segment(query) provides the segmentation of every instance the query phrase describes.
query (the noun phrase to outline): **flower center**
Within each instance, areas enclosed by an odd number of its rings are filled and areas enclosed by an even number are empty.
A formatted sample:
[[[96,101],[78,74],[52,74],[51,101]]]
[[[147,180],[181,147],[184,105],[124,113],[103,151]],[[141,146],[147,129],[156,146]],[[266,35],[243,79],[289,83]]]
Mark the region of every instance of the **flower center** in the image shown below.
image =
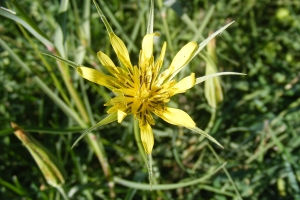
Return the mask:
[[[139,95],[140,98],[143,102],[148,101],[149,97],[150,97],[151,91],[148,90],[148,89],[144,89],[140,91],[140,97]]]

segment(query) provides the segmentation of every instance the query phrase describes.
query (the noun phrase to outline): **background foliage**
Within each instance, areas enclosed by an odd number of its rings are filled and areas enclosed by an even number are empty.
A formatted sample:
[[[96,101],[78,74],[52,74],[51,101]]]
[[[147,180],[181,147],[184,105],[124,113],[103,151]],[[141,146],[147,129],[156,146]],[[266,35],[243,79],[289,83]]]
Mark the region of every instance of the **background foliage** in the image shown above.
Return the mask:
[[[98,139],[94,142],[103,144],[111,171],[110,177],[105,175],[89,139],[80,142],[73,150],[69,148],[85,128],[65,113],[57,103],[37,84],[36,76],[84,120],[74,97],[67,88],[65,77],[76,91],[78,96],[88,113],[86,124],[91,125],[105,117],[106,109],[103,104],[113,95],[106,90],[81,79],[72,69],[62,65],[50,58],[44,57],[37,52],[60,52],[59,48],[55,50],[46,42],[38,39],[19,24],[3,16],[4,10],[0,12],[0,95],[0,199],[63,199],[56,189],[48,185],[32,157],[13,133],[10,122],[16,122],[53,153],[60,160],[68,174],[63,188],[71,199],[125,199],[231,199],[235,198],[252,199],[298,199],[300,193],[299,184],[300,178],[299,159],[300,131],[299,91],[300,65],[299,59],[300,41],[300,5],[299,1],[280,0],[250,1],[226,0],[212,1],[200,0],[178,1],[172,6],[159,0],[155,4],[155,17],[154,30],[161,33],[155,44],[155,52],[159,53],[163,40],[168,42],[165,67],[183,45],[192,40],[200,42],[208,35],[209,31],[214,31],[232,20],[237,21],[215,39],[219,71],[232,71],[246,73],[248,76],[222,76],[222,83],[225,99],[219,107],[215,120],[211,129],[206,128],[212,112],[205,99],[203,84],[198,86],[172,100],[171,105],[182,109],[189,113],[200,128],[207,129],[225,148],[221,149],[205,140],[198,140],[198,135],[179,127],[170,126],[159,119],[154,127],[155,143],[153,154],[153,168],[157,184],[186,183],[204,176],[225,162],[227,171],[223,169],[211,177],[196,184],[171,190],[148,191],[135,189],[134,185],[120,183],[116,177],[135,182],[148,183],[146,166],[138,150],[134,134],[133,118],[129,117],[121,124],[113,123],[94,131]],[[2,1],[1,6],[15,11],[20,18],[37,28],[51,43],[63,49],[69,60],[80,61],[85,65],[101,69],[95,53],[100,50],[106,53],[116,60],[103,25],[92,2],[71,0],[64,11],[62,4],[68,1],[34,1],[24,0],[19,2],[15,1]],[[146,31],[149,2],[133,0],[125,1],[112,0],[99,3],[117,35],[121,37],[129,47],[132,61],[136,64],[142,39]],[[182,77],[195,71],[197,77],[204,75],[205,63],[200,56],[194,59],[178,77]],[[115,180],[114,188],[109,184],[109,180]],[[12,56],[12,52],[22,60]],[[57,79],[58,85],[53,78],[53,74]],[[237,188],[231,183],[232,178]]]

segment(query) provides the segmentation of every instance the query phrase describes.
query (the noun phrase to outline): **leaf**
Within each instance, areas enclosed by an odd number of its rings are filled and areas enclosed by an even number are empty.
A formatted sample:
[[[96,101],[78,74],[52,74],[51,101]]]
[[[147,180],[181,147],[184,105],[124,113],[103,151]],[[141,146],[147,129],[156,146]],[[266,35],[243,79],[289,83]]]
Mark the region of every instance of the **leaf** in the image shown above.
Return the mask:
[[[153,0],[151,0],[150,6],[150,10],[148,22],[147,29],[147,34],[149,34],[153,33],[154,17],[154,4]]]
[[[70,1],[66,0],[61,0],[60,4],[58,17],[57,20],[57,26],[55,32],[54,42],[55,46],[59,52],[62,57],[65,57],[65,50],[64,45],[66,38],[66,24],[67,18],[68,2]]]
[[[0,7],[0,15],[1,15],[16,22],[21,24],[25,28],[40,41],[48,48],[53,48],[54,46],[54,45],[42,32],[37,26],[34,26],[30,23],[22,19],[13,12],[13,11]]]
[[[36,162],[38,166],[43,174],[48,184],[54,187],[56,187],[62,184],[64,184],[65,180],[64,179],[66,173],[63,167],[57,158],[47,149],[30,135],[22,130],[18,125],[12,122],[11,125],[14,130],[14,134],[21,140],[23,144],[28,150]]]
[[[198,47],[189,58],[185,63],[186,66],[201,50],[206,46],[208,42],[214,38],[215,36],[219,34],[223,31],[233,23],[234,23],[234,21],[224,26],[217,31],[212,34],[206,39],[198,45]],[[170,80],[180,71],[183,67],[179,69],[174,72],[170,78]]]
[[[105,118],[96,124],[91,127],[82,134],[74,143],[71,148],[72,148],[86,135],[95,129],[101,126],[108,124],[117,120],[117,113],[116,112],[109,115]]]
[[[222,148],[225,148],[211,136],[199,128],[197,127],[193,128],[185,127],[187,128],[206,137],[207,138]]]
[[[212,74],[197,78],[196,81],[195,85],[205,81],[211,78],[223,75],[246,75],[248,74],[233,72],[220,72]]]
[[[76,63],[63,58],[52,54],[49,54],[41,52],[41,54],[54,58],[59,60],[67,64],[75,69],[80,66],[83,66],[81,65]]]

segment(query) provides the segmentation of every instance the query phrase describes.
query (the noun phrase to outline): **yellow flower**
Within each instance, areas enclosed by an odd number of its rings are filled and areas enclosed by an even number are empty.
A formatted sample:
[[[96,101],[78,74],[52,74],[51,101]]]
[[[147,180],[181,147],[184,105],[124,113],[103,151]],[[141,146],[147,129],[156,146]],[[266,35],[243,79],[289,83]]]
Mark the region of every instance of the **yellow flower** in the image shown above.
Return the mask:
[[[161,73],[160,72],[162,66],[166,48],[166,43],[163,44],[159,58],[155,61],[153,54],[153,37],[160,35],[157,33],[148,34],[143,38],[142,47],[139,57],[138,65],[132,65],[129,56],[128,50],[122,40],[113,33],[109,33],[110,40],[122,67],[117,67],[109,57],[102,52],[98,52],[98,57],[102,65],[109,71],[110,76],[94,69],[81,66],[77,68],[77,72],[85,79],[106,87],[112,91],[116,96],[104,105],[109,107],[108,114],[116,113],[118,122],[121,123],[124,118],[129,114],[133,114],[134,118],[138,120],[141,134],[141,140],[144,148],[147,154],[151,154],[154,143],[154,139],[151,125],[155,125],[153,114],[161,118],[167,122],[174,125],[181,126],[194,130],[198,130],[195,123],[187,113],[179,109],[167,107],[167,102],[169,102],[171,97],[179,93],[183,93],[195,85],[196,81],[194,73],[178,82],[172,78],[177,73],[190,61],[194,53],[198,48],[198,44],[194,42],[189,42],[177,53],[169,67]]]
[[[83,66],[57,56],[43,53],[46,55],[62,61],[75,68],[82,77],[88,80],[103,86],[111,90],[116,96],[109,101],[105,106],[111,106],[108,110],[108,116],[84,132],[76,141],[73,146],[82,138],[87,134],[96,128],[117,120],[120,124],[127,115],[133,114],[137,121],[138,119],[141,136],[141,140],[146,153],[151,156],[154,143],[154,139],[151,126],[155,124],[153,117],[154,114],[171,124],[185,127],[193,131],[203,135],[218,145],[222,147],[215,139],[197,127],[195,123],[187,113],[179,109],[167,107],[167,103],[169,102],[171,97],[179,93],[183,93],[195,85],[217,76],[224,75],[244,75],[240,73],[230,72],[225,72],[210,74],[196,79],[194,73],[178,82],[174,79],[175,75],[204,48],[207,43],[233,23],[229,23],[211,35],[201,43],[190,42],[183,47],[175,56],[169,67],[164,71],[160,73],[166,49],[166,43],[163,44],[159,57],[155,60],[153,54],[153,42],[154,36],[159,36],[159,33],[152,33],[153,25],[153,1],[151,1],[151,8],[147,32],[143,39],[138,64],[132,65],[127,48],[122,40],[116,36],[101,10],[95,0],[93,0],[97,10],[106,28],[113,48],[119,60],[120,67],[117,67],[111,59],[107,55],[99,51],[97,55],[102,65],[110,72],[110,76],[94,69]]]

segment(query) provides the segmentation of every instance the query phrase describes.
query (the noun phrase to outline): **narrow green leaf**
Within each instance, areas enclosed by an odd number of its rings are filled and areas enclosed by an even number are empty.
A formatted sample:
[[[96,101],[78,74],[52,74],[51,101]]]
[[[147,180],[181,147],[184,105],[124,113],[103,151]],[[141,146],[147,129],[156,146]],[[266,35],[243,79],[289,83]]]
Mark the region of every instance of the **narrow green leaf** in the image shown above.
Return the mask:
[[[101,19],[105,26],[108,33],[114,33],[113,29],[111,27],[102,11],[96,1],[97,0],[93,0],[94,5],[95,4],[97,11],[98,12]]]
[[[73,110],[52,91],[38,76],[33,76],[33,79],[40,88],[50,97],[63,112],[65,112],[66,115],[74,119],[80,126],[85,127],[87,126],[77,114],[74,110]],[[27,73],[32,75],[32,71],[31,70],[19,57],[11,48],[0,38],[0,44],[9,52],[12,57]],[[56,58],[56,56],[48,55],[50,54],[44,54],[55,58]],[[60,57],[57,57],[58,60]],[[64,61],[64,60],[65,59],[61,60]]]
[[[66,29],[67,13],[69,0],[61,0],[58,16],[57,20],[57,24],[55,32],[54,42],[55,46],[59,52],[61,56],[65,58],[65,49],[64,49],[66,37]]]
[[[223,75],[246,75],[248,74],[233,72],[220,72],[212,74],[197,78],[196,81],[195,85],[203,82],[211,78]]]
[[[34,80],[38,85],[45,93],[46,94],[51,98],[53,102],[55,102],[58,107],[68,116],[75,120],[81,127],[86,127],[86,125],[74,110],[73,110],[52,91],[39,77],[35,76],[34,75]]]
[[[201,50],[206,46],[208,42],[214,38],[215,36],[219,34],[223,31],[233,23],[234,23],[234,21],[224,26],[217,31],[212,34],[206,39],[198,45],[198,47],[193,53],[188,60],[185,65],[187,65]],[[180,71],[183,67],[178,70],[174,72],[170,78],[170,80]]]
[[[14,5],[17,10],[17,15],[22,19],[35,30],[41,35],[46,38],[47,38],[46,34],[41,31],[41,30],[33,20],[32,17],[31,17],[27,14],[30,14],[24,10],[22,6],[19,2],[20,1],[14,0],[11,1],[13,5]]]
[[[43,53],[41,51],[41,54],[54,58],[59,60],[67,64],[75,69],[80,66],[83,66],[72,61],[70,61],[61,57],[51,54]]]
[[[232,21],[232,22],[224,26],[217,31],[212,34],[206,39],[202,42],[200,43],[198,48],[195,52],[192,58],[196,55],[206,46],[208,42],[214,38],[215,36],[219,34],[232,24],[236,21]]]
[[[151,0],[150,5],[150,10],[147,29],[147,34],[149,34],[153,33],[154,17],[154,2],[155,1]]]
[[[185,127],[187,128],[206,137],[207,138],[222,148],[225,148],[211,136],[199,128],[197,127],[193,128]]]
[[[21,140],[23,144],[27,149],[33,157],[44,176],[48,184],[52,186],[56,187],[62,184],[65,182],[64,178],[66,174],[66,173],[63,167],[57,158],[47,149],[30,135],[22,130],[17,124],[13,123],[11,123],[11,125],[14,130],[14,134]]]
[[[0,38],[0,44],[4,49],[8,51],[12,58],[22,67],[25,72],[26,70],[26,73],[31,74],[32,72],[30,68],[16,55],[12,49],[8,46],[4,40],[2,40],[1,36]],[[0,11],[1,13],[1,9]]]
[[[112,113],[102,120],[85,131],[74,143],[71,148],[72,148],[86,135],[95,129],[101,126],[108,124],[117,120],[117,113]]]
[[[25,196],[27,195],[25,190],[22,190],[22,188],[18,188],[18,187],[0,178],[0,185],[2,185],[2,186],[7,188],[19,195],[21,196]]]
[[[27,23],[27,22],[19,17],[15,14],[14,15],[14,11],[0,7],[0,15],[1,15],[16,22],[21,24],[23,26],[33,35],[40,41],[48,48],[54,48],[54,45],[45,35],[41,34],[41,31]]]
[[[205,39],[202,34],[204,29],[210,21],[210,20],[214,13],[215,6],[213,4],[208,11],[207,11],[203,20],[201,20],[201,24],[198,29],[197,29],[193,38],[192,41],[198,41],[200,38],[201,40]]]
[[[151,190],[149,189],[156,190],[168,190],[181,188],[193,185],[195,185],[202,182],[206,180],[212,176],[225,166],[227,163],[225,162],[216,169],[200,178],[190,181],[185,182],[181,182],[174,184],[164,184],[152,185],[152,187],[151,189],[149,184],[138,183],[122,179],[118,177],[114,177],[114,181],[119,184],[130,188],[133,188],[141,190]]]
[[[101,0],[100,0],[101,4],[101,6],[112,23],[119,31],[122,35],[122,40],[123,38],[125,42],[126,40],[127,45],[128,45],[132,46],[132,50],[135,52],[138,52],[139,50],[136,46],[135,44],[126,33],[126,31],[124,31],[123,27],[118,21],[115,17],[115,14],[111,12],[109,8],[106,4],[105,1]],[[100,10],[101,12],[102,13],[101,20],[104,17],[106,19],[101,10]],[[94,2],[95,4],[96,2],[97,1],[93,0]],[[99,10],[100,9],[99,7],[98,5]],[[99,14],[101,15],[100,12]],[[110,26],[109,23],[108,25]],[[112,29],[111,30],[112,32]]]

